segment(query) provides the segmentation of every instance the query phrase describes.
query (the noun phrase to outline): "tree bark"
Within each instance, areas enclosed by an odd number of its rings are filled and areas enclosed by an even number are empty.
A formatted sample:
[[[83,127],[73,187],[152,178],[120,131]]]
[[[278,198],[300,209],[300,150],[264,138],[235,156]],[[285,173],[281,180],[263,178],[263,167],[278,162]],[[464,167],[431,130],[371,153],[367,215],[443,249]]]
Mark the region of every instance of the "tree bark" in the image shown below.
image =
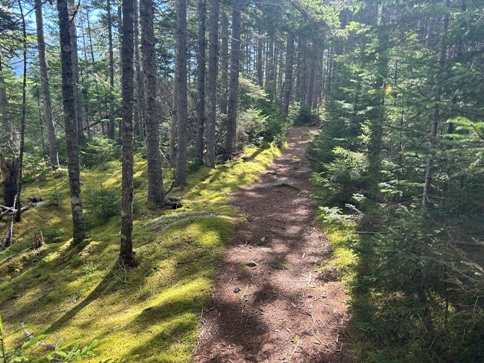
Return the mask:
[[[109,64],[109,84],[110,88],[109,93],[109,111],[108,132],[108,136],[111,140],[115,140],[115,128],[114,105],[114,101],[113,97],[114,89],[114,53],[113,46],[112,19],[111,4],[111,0],[107,0],[107,12],[108,42]]]
[[[21,213],[22,215],[21,202],[22,179],[23,169],[23,162],[25,139],[25,132],[26,116],[27,106],[26,102],[27,70],[27,36],[25,19],[21,0],[18,0],[18,4],[21,16],[22,30],[22,43],[23,63],[22,86],[22,101],[21,110],[20,131],[19,162],[17,181],[16,206],[17,210],[16,217],[16,222],[21,222]]]
[[[241,33],[241,12],[242,0],[235,0],[233,9],[232,22],[232,32],[231,55],[230,81],[228,110],[227,117],[227,133],[225,145],[226,152],[229,154],[235,153],[236,149],[237,111],[239,81],[240,51],[241,45],[240,41]]]
[[[134,54],[135,68],[136,85],[135,96],[135,109],[134,120],[135,136],[137,136],[143,140],[146,136],[144,110],[145,112],[145,91],[144,76],[141,67],[142,60],[141,59],[139,41],[139,26],[138,5],[137,0],[135,0],[134,39],[134,46],[135,56]]]
[[[68,161],[68,171],[70,195],[72,217],[73,223],[73,237],[72,246],[80,244],[85,239],[85,227],[81,195],[79,149],[78,131],[76,122],[75,105],[75,89],[73,73],[72,54],[69,17],[67,0],[57,0],[57,8],[59,16],[60,42],[62,70],[62,88],[65,130],[66,136],[66,146]]]
[[[134,195],[133,186],[133,112],[134,72],[133,68],[134,48],[134,0],[122,0],[122,7],[123,20],[122,29],[122,44],[121,49],[122,71],[122,107],[123,111],[122,136],[123,145],[122,150],[122,203],[121,226],[120,260],[123,265],[132,266],[136,265],[133,249],[132,239],[133,223],[133,199]]]
[[[14,204],[17,193],[17,181],[19,170],[19,158],[15,157],[7,161],[3,153],[0,153],[0,168],[2,180],[3,190],[3,199],[6,206],[9,207],[15,208]]]
[[[439,123],[441,116],[440,104],[442,96],[442,85],[445,75],[444,75],[447,59],[447,35],[449,24],[449,16],[445,14],[443,21],[439,59],[438,65],[439,65],[435,88],[435,101],[430,137],[430,155],[427,162],[425,174],[424,186],[422,200],[422,206],[427,206],[430,201],[431,187],[433,176],[435,145],[437,137]],[[450,7],[450,0],[445,0],[445,6]]]
[[[146,115],[145,119],[147,135],[147,152],[148,174],[148,205],[152,208],[161,208],[164,204],[163,176],[162,175],[160,146],[159,123],[156,114],[157,81],[156,64],[154,61],[156,59],[155,48],[155,39],[153,26],[154,14],[154,5],[152,0],[140,0],[141,39],[143,68],[146,90]]]
[[[309,72],[308,89],[306,97],[306,105],[310,108],[312,108],[314,95],[315,81],[316,76],[317,72],[318,50],[318,42],[314,39],[312,43],[311,55],[310,68]]]
[[[218,29],[219,7],[219,0],[209,0],[210,6],[209,33],[209,56],[207,100],[207,111],[206,148],[206,165],[211,168],[215,168],[216,146],[215,134],[216,126],[216,97],[218,66],[217,58],[218,56]]]
[[[40,75],[41,79],[43,101],[44,107],[44,118],[47,129],[49,144],[49,157],[51,165],[55,169],[59,167],[58,151],[52,112],[52,105],[50,91],[48,71],[48,67],[46,58],[43,22],[42,5],[42,0],[35,0],[35,8],[37,31],[37,37],[39,56]]]
[[[0,113],[2,120],[2,143],[8,147],[12,149],[14,145],[12,125],[11,124],[9,114],[9,107],[6,89],[5,80],[2,73],[4,69],[4,62],[2,54],[0,50]]]
[[[82,104],[80,94],[80,88],[79,65],[78,57],[77,34],[77,30],[75,17],[77,14],[77,5],[74,0],[68,0],[69,25],[70,43],[71,48],[72,64],[72,69],[74,88],[74,97],[75,117],[77,128],[77,135],[80,143],[83,133],[83,119]]]
[[[294,36],[290,31],[287,36],[286,62],[285,69],[283,98],[282,102],[281,111],[284,115],[288,115],[288,112],[291,95],[292,88],[293,68],[295,48],[294,43]]]
[[[262,37],[259,33],[257,39],[257,63],[256,67],[257,71],[257,78],[258,84],[261,88],[264,86],[263,81],[263,44]]]
[[[200,165],[203,163],[204,137],[204,129],[206,120],[205,113],[205,92],[206,70],[206,64],[205,60],[206,54],[206,0],[199,0],[198,5],[199,22],[198,37],[197,68],[197,91],[198,95],[197,104],[197,132],[195,150],[196,157]]]
[[[186,18],[187,4],[186,0],[177,0],[177,32],[176,59],[177,87],[177,151],[176,164],[175,181],[177,185],[182,186],[186,185],[186,172],[187,150],[187,143],[188,139],[187,134],[187,56],[186,35],[187,27]]]
[[[221,60],[220,64],[221,84],[219,96],[220,111],[224,114],[227,114],[229,87],[229,31],[228,26],[229,24],[227,12],[223,9],[221,12],[221,31],[222,35],[221,44],[220,56]]]

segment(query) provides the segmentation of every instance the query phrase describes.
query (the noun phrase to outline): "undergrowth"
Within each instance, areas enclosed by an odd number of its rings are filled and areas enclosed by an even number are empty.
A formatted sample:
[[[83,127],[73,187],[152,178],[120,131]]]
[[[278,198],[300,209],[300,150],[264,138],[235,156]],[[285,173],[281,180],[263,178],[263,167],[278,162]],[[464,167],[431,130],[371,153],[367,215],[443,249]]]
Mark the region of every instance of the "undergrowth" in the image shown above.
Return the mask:
[[[278,149],[268,144],[258,147],[246,148],[239,158],[213,169],[203,167],[189,176],[188,186],[182,190],[175,188],[174,195],[182,198],[183,208],[158,212],[150,211],[145,207],[146,191],[147,163],[140,157],[135,157],[135,198],[138,202],[135,213],[133,240],[139,266],[129,270],[118,264],[120,219],[114,211],[118,203],[114,195],[120,192],[121,169],[118,161],[105,162],[102,167],[82,171],[83,194],[89,201],[85,206],[87,215],[97,223],[91,223],[86,246],[81,250],[69,250],[71,227],[67,180],[64,169],[45,171],[28,177],[36,182],[24,186],[25,195],[36,195],[38,187],[44,197],[43,202],[23,214],[23,222],[14,226],[15,243],[10,249],[0,252],[0,312],[4,319],[4,329],[15,333],[6,337],[6,343],[10,345],[22,338],[22,332],[17,329],[23,321],[30,332],[42,331],[43,326],[50,325],[42,339],[51,344],[60,339],[67,342],[77,340],[84,344],[99,340],[99,356],[90,360],[94,362],[122,359],[140,362],[189,362],[196,346],[198,326],[215,281],[214,275],[224,250],[234,231],[234,209],[228,203],[229,194],[239,188],[256,180],[258,176],[279,153]],[[43,230],[46,246],[36,251],[30,250],[35,233],[39,229]],[[0,223],[0,233],[4,234],[8,223],[3,219]],[[168,179],[174,173],[171,169],[164,172]]]

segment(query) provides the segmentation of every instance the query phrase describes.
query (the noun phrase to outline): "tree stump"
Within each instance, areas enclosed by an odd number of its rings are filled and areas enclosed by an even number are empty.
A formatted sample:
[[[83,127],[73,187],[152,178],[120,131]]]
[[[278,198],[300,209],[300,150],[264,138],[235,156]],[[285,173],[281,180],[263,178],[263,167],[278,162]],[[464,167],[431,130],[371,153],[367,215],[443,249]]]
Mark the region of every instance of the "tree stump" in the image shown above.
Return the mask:
[[[19,172],[19,158],[13,156],[10,160],[6,160],[4,155],[0,152],[0,161],[1,179],[3,186],[3,197],[5,205],[9,207],[14,207],[15,198],[17,191],[17,180]]]
[[[34,241],[32,247],[33,250],[37,250],[46,245],[44,239],[42,230],[40,230],[34,232]]]

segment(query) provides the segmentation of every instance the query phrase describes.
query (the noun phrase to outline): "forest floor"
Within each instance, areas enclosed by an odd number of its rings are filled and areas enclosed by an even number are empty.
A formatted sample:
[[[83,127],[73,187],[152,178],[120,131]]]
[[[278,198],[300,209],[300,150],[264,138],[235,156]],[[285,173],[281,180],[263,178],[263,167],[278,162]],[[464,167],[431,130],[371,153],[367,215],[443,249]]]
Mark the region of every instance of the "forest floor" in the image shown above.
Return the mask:
[[[351,348],[345,337],[346,324],[349,320],[344,286],[337,274],[331,267],[331,256],[329,244],[315,219],[315,206],[308,197],[312,187],[309,179],[311,170],[305,156],[305,150],[317,129],[291,128],[287,148],[263,174],[258,181],[234,193],[231,202],[239,211],[239,222],[231,245],[225,253],[217,278],[217,285],[207,308],[203,313],[201,329],[195,357],[197,362],[353,362]]]

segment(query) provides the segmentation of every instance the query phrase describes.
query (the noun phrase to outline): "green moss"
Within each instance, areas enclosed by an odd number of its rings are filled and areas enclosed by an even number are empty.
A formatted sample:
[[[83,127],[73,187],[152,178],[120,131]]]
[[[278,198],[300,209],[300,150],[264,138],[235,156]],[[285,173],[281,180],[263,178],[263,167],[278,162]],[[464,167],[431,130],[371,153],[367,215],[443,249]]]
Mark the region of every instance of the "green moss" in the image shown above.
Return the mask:
[[[318,218],[321,224],[327,238],[330,243],[332,258],[323,268],[330,268],[336,270],[343,280],[348,284],[351,282],[354,277],[354,267],[356,263],[356,256],[352,250],[352,241],[354,238],[353,234],[355,226],[354,222],[347,220],[344,215],[334,214],[332,210],[324,209],[320,209]]]
[[[14,225],[15,244],[9,249],[0,253],[0,311],[9,330],[24,322],[29,331],[36,332],[46,325],[51,325],[44,340],[50,344],[61,338],[66,341],[80,339],[85,345],[96,339],[100,341],[100,356],[91,361],[97,362],[124,356],[138,356],[133,361],[146,362],[188,362],[196,345],[200,315],[215,284],[215,274],[224,250],[233,235],[235,224],[233,218],[235,212],[228,202],[231,193],[243,186],[254,181],[280,152],[274,147],[267,144],[263,147],[246,149],[240,158],[213,169],[203,167],[188,177],[188,186],[183,189],[175,188],[172,195],[182,198],[183,209],[152,212],[145,207],[147,166],[145,160],[135,157],[136,198],[140,207],[134,222],[133,241],[139,264],[136,269],[124,270],[117,262],[120,239],[120,218],[114,218],[100,225],[91,225],[86,245],[81,251],[68,249],[71,237],[71,221],[67,178],[64,170],[42,170],[37,183],[23,187],[26,195],[37,195],[37,185],[44,197],[53,191],[63,197],[57,205],[48,203],[24,213],[22,223]],[[121,170],[118,162],[108,162],[101,169],[83,170],[82,177],[84,194],[101,186],[120,194]],[[30,250],[34,231],[42,229],[47,246],[38,251]],[[171,182],[172,170],[164,170],[167,185]],[[7,221],[0,222],[0,234],[6,233]],[[11,341],[20,337],[13,335]],[[36,180],[32,172],[31,179]]]

